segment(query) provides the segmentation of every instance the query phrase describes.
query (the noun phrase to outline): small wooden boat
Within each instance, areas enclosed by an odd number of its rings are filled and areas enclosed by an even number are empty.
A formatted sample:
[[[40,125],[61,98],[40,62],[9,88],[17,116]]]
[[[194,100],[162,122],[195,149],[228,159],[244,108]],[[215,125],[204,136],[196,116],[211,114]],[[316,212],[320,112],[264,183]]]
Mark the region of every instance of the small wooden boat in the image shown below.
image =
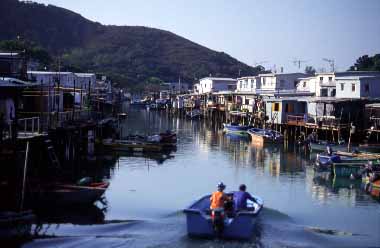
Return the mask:
[[[210,203],[210,195],[206,195],[198,200],[183,211],[186,215],[187,227],[187,232],[189,236],[194,237],[207,237],[211,238],[219,236],[219,237],[229,239],[250,239],[253,233],[258,214],[259,214],[263,207],[263,202],[259,197],[255,197],[260,204],[252,202],[246,202],[252,206],[251,210],[237,212],[233,218],[226,218],[223,231],[221,234],[217,234],[213,228],[212,221],[210,215],[208,215]]]
[[[168,130],[168,131],[164,133],[160,133],[159,135],[161,139],[160,142],[161,143],[165,144],[172,143],[176,143],[177,141],[177,134],[175,132]]]
[[[361,172],[367,164],[371,161],[377,164],[380,162],[376,159],[365,159],[358,157],[351,157],[343,156],[337,153],[334,153],[330,155],[326,153],[322,153],[317,155],[316,162],[315,161],[314,169],[317,171],[330,171],[334,177],[350,177],[354,176],[356,178],[360,178]]]
[[[15,240],[27,238],[31,235],[31,230],[32,224],[35,219],[35,215],[30,211],[23,211],[21,212],[0,212],[0,240]]]
[[[248,131],[248,129],[252,128],[252,126],[244,125],[240,125],[236,123],[233,123],[229,124],[223,124],[224,128],[223,127],[223,132],[226,133],[234,135],[243,136],[247,136],[249,135],[247,131]]]
[[[95,202],[101,199],[101,198],[110,184],[107,182],[103,182],[99,183],[91,183],[87,186],[82,186],[67,184],[61,184],[43,185],[40,189],[32,191],[29,196],[28,202],[33,206],[49,205],[60,206],[78,206],[91,205]]]
[[[129,140],[103,140],[103,144],[105,148],[111,149],[115,151],[124,151],[129,152],[127,151],[144,152],[158,152],[162,151],[163,147],[162,145],[149,142],[140,140],[133,140],[127,139]]]
[[[314,152],[321,152],[326,151],[327,146],[328,146],[334,151],[347,151],[347,144],[345,143],[335,143],[327,141],[320,140],[315,142],[308,142],[310,150]]]
[[[279,144],[283,142],[283,135],[279,132],[274,130],[268,129],[252,128],[247,130],[248,133],[251,137],[252,142],[256,144],[260,144],[262,145],[266,143],[268,143]]]

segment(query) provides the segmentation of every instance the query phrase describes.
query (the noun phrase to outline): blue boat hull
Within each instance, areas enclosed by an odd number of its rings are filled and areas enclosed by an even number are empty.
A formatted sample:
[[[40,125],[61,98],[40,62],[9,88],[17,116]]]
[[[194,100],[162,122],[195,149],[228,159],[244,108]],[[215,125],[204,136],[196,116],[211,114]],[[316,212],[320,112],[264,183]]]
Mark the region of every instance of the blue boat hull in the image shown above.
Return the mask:
[[[209,208],[209,195],[202,198],[186,209],[184,211],[186,215],[187,225],[187,231],[189,236],[194,237],[201,237],[210,238],[219,237],[227,239],[250,239],[254,231],[257,216],[262,209],[262,200],[256,197],[261,204],[261,205],[255,204],[255,211],[244,211],[238,212],[234,218],[229,218],[226,223],[222,235],[217,235],[213,229],[212,222],[210,216],[206,214],[205,210]]]

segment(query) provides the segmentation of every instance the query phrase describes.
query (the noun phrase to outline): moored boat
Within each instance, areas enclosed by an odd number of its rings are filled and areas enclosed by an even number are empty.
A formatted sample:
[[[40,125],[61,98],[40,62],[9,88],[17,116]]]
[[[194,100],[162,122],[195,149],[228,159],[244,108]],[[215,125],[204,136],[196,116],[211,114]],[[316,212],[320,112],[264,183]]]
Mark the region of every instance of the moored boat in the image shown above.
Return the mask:
[[[263,203],[262,199],[255,197],[260,204],[252,202],[246,202],[252,206],[251,210],[237,212],[233,218],[226,218],[225,221],[223,231],[219,234],[214,230],[210,214],[208,215],[210,203],[210,195],[206,195],[198,200],[183,211],[186,215],[187,227],[187,232],[189,236],[194,237],[206,237],[210,238],[217,237],[229,239],[250,239],[252,236],[255,227],[255,223],[259,214],[263,207]]]
[[[322,153],[317,155],[316,161],[314,167],[315,171],[326,171],[330,172],[335,177],[344,177],[353,178],[357,179],[361,177],[361,174],[365,167],[369,162],[378,164],[378,159],[365,159],[358,157],[351,157],[341,156],[335,153],[332,154]]]
[[[162,151],[163,147],[162,145],[158,144],[151,143],[143,140],[136,139],[134,140],[129,139],[125,140],[103,140],[103,144],[105,148],[107,148],[111,149],[115,151],[124,151],[129,152],[127,151],[144,152],[158,152]]]
[[[248,136],[248,129],[252,128],[252,126],[244,125],[240,125],[236,123],[233,123],[229,124],[223,124],[223,132],[225,133],[242,136]]]
[[[270,143],[279,144],[283,142],[283,135],[279,132],[274,130],[268,129],[252,128],[247,130],[248,133],[251,137],[252,142],[256,144],[261,144]]]
[[[363,163],[333,163],[332,166],[332,172],[335,178],[336,177],[341,177],[350,178],[350,177],[354,179],[357,178],[359,178],[360,173],[363,167]]]
[[[320,152],[325,151],[328,146],[335,151],[347,151],[347,144],[342,142],[338,143],[331,142],[320,140],[318,141],[311,141],[308,143],[309,147],[310,150],[314,152]]]
[[[160,133],[159,135],[161,139],[160,138],[160,143],[168,144],[171,143],[173,144],[177,142],[177,134],[174,132],[169,130],[163,133]]]
[[[101,199],[101,198],[110,184],[107,182],[103,182],[99,183],[91,183],[86,186],[75,185],[69,184],[57,184],[43,185],[37,190],[30,192],[29,199],[28,198],[30,205],[38,205],[40,206],[45,204],[49,205],[62,206],[79,206],[90,205]]]

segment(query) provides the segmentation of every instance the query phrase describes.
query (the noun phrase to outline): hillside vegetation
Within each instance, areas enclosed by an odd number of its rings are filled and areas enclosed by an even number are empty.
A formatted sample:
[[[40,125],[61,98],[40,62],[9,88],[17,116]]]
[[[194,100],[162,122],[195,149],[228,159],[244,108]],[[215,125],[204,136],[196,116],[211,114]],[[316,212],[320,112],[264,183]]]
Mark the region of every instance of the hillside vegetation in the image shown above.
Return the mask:
[[[233,58],[226,53],[214,51],[170,32],[157,29],[138,26],[108,26],[88,20],[76,13],[59,7],[28,2],[20,2],[16,0],[0,0],[0,40],[13,40],[19,36],[22,40],[35,43],[48,51],[52,56],[52,64],[57,64],[57,56],[61,58],[63,67],[73,70],[94,72],[107,75],[123,86],[137,88],[144,82],[153,77],[165,81],[177,81],[180,76],[183,81],[192,83],[197,79],[207,76],[237,77],[240,71],[241,76],[256,74],[262,67],[253,68]]]

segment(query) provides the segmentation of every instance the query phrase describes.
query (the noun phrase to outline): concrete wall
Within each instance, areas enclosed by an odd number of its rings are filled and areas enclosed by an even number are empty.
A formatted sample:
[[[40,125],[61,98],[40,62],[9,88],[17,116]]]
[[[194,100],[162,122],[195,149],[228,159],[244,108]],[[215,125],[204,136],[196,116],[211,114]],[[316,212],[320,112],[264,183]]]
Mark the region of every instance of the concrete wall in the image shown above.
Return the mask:
[[[337,98],[360,98],[361,96],[361,86],[360,79],[337,79],[336,82],[336,86],[337,90],[336,95]]]

